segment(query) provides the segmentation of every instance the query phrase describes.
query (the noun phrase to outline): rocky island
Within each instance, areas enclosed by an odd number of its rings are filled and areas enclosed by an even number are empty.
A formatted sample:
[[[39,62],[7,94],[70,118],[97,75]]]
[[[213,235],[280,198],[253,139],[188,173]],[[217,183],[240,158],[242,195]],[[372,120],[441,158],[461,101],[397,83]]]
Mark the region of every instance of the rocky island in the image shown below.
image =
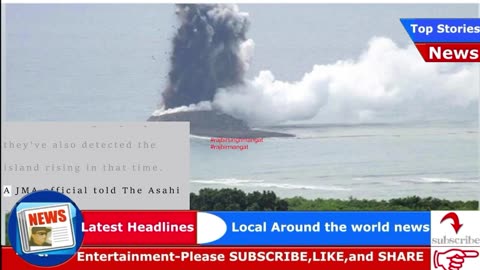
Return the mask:
[[[199,136],[208,137],[242,138],[255,138],[278,137],[295,137],[292,134],[282,133],[262,130],[252,129],[243,121],[221,112],[213,110],[206,111],[189,111],[165,114],[161,115],[153,115],[146,121],[186,121],[190,122],[190,134]]]

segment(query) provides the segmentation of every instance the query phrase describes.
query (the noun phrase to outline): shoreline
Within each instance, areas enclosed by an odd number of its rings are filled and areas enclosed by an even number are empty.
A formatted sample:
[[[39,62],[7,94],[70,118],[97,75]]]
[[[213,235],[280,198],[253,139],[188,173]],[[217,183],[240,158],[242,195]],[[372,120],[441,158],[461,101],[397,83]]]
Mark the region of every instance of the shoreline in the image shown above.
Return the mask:
[[[196,193],[190,192],[190,210],[215,211],[222,211],[226,210],[237,211],[304,211],[309,210],[316,211],[320,210],[325,211],[418,211],[445,210],[480,210],[478,199],[470,200],[451,200],[432,197],[407,196],[388,199],[361,199],[350,197],[347,199],[329,199],[321,198],[309,199],[299,196],[284,198],[279,197],[272,191],[254,191],[248,193],[242,190],[235,188],[224,188],[220,189],[202,188]]]

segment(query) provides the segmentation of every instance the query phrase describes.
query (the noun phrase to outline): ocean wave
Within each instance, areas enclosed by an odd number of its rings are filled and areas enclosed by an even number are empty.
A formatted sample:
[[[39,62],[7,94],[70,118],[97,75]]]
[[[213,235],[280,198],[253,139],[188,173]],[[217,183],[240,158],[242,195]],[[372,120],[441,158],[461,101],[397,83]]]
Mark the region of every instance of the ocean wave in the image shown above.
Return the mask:
[[[312,190],[335,191],[349,191],[352,189],[336,186],[303,185],[295,184],[267,182],[263,180],[245,179],[226,178],[228,179],[213,179],[207,180],[199,179],[190,181],[197,184],[216,185],[221,185],[243,187],[271,188],[285,189],[294,190]]]
[[[354,135],[356,134],[352,135],[297,135],[297,139],[301,139],[305,140],[310,139],[341,139],[356,138],[360,138],[379,137],[399,137],[400,135],[393,134],[391,135],[370,134],[362,134]]]
[[[457,179],[443,178],[427,177],[423,177],[418,179],[413,179],[405,181],[405,182],[418,183],[426,183],[424,184],[433,183],[480,183],[480,181],[478,180],[473,180]]]
[[[398,177],[404,178],[427,179],[448,179],[450,178],[431,177],[431,175],[447,175],[470,174],[476,174],[476,171],[468,171],[465,170],[461,171],[437,171],[433,172],[429,171],[421,172],[422,171],[411,173],[412,172],[404,173],[397,173],[375,174],[370,174],[360,175],[351,179],[357,181],[371,180],[371,178],[389,178],[396,177],[398,180]],[[474,180],[478,180],[477,178],[473,178]],[[409,179],[404,181],[410,181]]]
[[[208,184],[221,184],[228,185],[241,184],[256,183],[260,183],[264,181],[262,180],[240,179],[230,178],[226,178],[224,179],[214,179],[206,180],[202,179],[192,180],[191,182],[195,183]]]
[[[190,134],[190,138],[192,139],[196,139],[210,141],[211,137],[201,136]]]

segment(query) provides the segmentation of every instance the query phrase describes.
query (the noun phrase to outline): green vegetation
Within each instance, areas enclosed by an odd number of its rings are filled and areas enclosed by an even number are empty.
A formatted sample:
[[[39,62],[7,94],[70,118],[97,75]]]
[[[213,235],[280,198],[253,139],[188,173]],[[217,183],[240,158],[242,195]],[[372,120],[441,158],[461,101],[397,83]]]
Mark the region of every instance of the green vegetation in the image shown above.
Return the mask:
[[[288,210],[288,204],[286,200],[278,198],[274,192],[268,191],[259,192],[257,191],[247,194],[243,191],[238,189],[201,189],[198,195],[191,193],[190,196],[190,207],[192,210],[211,211],[231,211],[235,210],[256,211],[283,211]]]
[[[192,210],[209,211],[225,211],[234,210],[257,211],[273,211],[296,210],[328,210],[332,211],[341,210],[367,210],[371,211],[380,210],[386,211],[393,210],[426,211],[427,210],[479,210],[479,201],[452,201],[430,197],[422,198],[415,196],[385,200],[371,200],[350,198],[346,200],[336,199],[306,199],[302,197],[296,197],[284,199],[278,198],[276,194],[272,191],[254,192],[248,194],[241,190],[235,189],[210,189],[206,188],[199,191],[198,195],[193,193],[190,194],[190,205]]]
[[[479,207],[479,201],[453,201],[445,200],[429,197],[425,198],[421,198],[417,196],[410,196],[412,197],[398,198],[387,200],[372,200],[349,198],[348,200],[332,199],[318,199],[310,200],[300,197],[296,197],[287,199],[289,210],[382,210],[386,211],[391,210],[405,210],[414,211],[437,210],[477,210]]]

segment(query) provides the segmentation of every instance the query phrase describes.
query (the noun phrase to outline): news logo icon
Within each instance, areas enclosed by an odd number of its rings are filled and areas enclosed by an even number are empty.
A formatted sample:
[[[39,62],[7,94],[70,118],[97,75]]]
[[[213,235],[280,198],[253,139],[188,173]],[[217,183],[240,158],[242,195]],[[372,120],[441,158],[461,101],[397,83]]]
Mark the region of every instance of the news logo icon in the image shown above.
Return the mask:
[[[67,249],[75,246],[75,236],[73,232],[73,220],[71,216],[70,204],[52,204],[41,207],[26,208],[17,212],[18,226],[23,253],[31,253],[43,251]]]
[[[12,210],[10,215],[8,227],[8,235],[11,245],[19,256],[26,261],[34,265],[41,266],[56,266],[68,260],[76,253],[80,246],[83,239],[83,234],[81,227],[83,220],[81,213],[77,206],[67,197],[63,194],[51,191],[38,191],[30,194],[21,199]]]

